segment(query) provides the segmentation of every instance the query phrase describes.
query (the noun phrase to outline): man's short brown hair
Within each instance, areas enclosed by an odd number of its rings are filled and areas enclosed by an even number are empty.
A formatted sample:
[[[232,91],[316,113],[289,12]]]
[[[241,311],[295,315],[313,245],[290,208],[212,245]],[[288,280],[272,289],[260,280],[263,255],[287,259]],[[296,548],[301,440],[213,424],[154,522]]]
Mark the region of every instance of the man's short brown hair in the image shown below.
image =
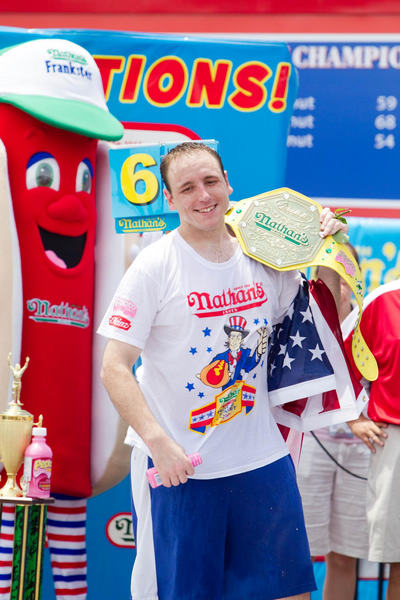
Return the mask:
[[[220,166],[222,174],[225,178],[225,173],[221,157],[216,150],[201,142],[196,142],[184,142],[171,149],[162,159],[160,166],[160,171],[162,179],[167,190],[171,193],[170,186],[168,180],[168,171],[171,163],[182,155],[193,154],[197,152],[207,152],[215,158]]]

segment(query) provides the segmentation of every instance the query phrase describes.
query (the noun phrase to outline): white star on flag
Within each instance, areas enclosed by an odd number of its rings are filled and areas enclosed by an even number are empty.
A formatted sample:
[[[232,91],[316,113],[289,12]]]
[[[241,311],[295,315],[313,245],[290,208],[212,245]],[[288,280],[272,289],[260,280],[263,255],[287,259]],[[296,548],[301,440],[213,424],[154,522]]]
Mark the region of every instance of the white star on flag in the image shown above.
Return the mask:
[[[291,364],[295,359],[288,356],[290,355],[286,354],[282,365],[282,369],[284,367],[289,367],[287,368],[291,369]]]
[[[325,352],[323,349],[319,348],[318,343],[314,349],[309,348],[310,353],[311,351],[312,356],[311,360],[318,359],[322,361],[322,355],[326,353]]]
[[[305,310],[307,311],[300,311],[300,313],[303,317],[302,323],[309,321],[309,322],[313,323],[312,314],[309,307]]]
[[[293,348],[294,346],[298,346],[301,348],[302,348],[302,344],[301,342],[307,337],[303,336],[300,336],[299,330],[298,329],[295,335],[296,336],[290,336],[290,337],[293,341]]]

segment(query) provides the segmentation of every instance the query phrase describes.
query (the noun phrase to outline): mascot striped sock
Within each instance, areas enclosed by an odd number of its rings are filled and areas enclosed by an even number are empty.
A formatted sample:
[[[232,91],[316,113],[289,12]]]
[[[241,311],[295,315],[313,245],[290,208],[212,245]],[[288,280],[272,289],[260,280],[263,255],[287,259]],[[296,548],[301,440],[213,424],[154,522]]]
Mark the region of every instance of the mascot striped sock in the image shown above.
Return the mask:
[[[47,537],[51,558],[52,569],[56,595],[57,600],[86,600],[87,594],[87,569],[86,546],[86,499],[56,499],[55,503],[48,507],[47,518]]]

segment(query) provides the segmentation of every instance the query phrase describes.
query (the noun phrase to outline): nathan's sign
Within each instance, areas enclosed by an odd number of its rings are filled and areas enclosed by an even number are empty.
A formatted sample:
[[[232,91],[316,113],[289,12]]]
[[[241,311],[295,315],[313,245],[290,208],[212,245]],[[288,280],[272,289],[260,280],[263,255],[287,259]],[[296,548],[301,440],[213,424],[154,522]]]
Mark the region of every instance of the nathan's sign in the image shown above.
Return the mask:
[[[119,87],[118,92],[119,101],[124,104],[135,104],[141,91],[148,103],[159,108],[170,107],[183,98],[188,108],[206,107],[212,109],[221,109],[227,104],[237,111],[257,111],[264,107],[277,114],[286,110],[290,76],[292,65],[288,62],[280,61],[275,69],[268,64],[258,60],[248,60],[235,67],[231,59],[222,58],[215,60],[200,57],[190,60],[172,55],[164,56],[152,62],[143,54],[131,54],[127,56],[94,56],[101,73],[106,100],[108,100],[115,87]],[[268,99],[267,82],[272,85],[272,91]],[[123,78],[116,79],[115,74],[122,74]],[[234,89],[228,94],[229,85]]]

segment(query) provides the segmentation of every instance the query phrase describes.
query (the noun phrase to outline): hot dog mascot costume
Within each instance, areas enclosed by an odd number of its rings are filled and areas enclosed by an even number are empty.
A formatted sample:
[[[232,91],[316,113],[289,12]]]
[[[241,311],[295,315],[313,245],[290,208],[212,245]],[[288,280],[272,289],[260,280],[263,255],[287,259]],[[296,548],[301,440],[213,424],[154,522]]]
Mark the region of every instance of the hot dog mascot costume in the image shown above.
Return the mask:
[[[92,370],[93,326],[95,302],[96,186],[96,161],[98,140],[119,140],[123,134],[123,126],[109,112],[105,102],[100,73],[93,58],[85,49],[70,41],[55,39],[38,39],[0,50],[0,89],[1,219],[2,225],[1,246],[3,266],[0,272],[3,340],[0,359],[0,380],[3,386],[2,395],[6,397],[9,378],[7,354],[12,347],[14,361],[24,363],[26,356],[30,357],[29,367],[24,375],[21,398],[25,409],[33,414],[35,421],[42,413],[54,456],[51,493],[59,499],[49,511],[48,530],[57,598],[86,598],[86,551],[84,537],[86,498],[92,494],[91,468]],[[63,537],[61,524],[72,517],[81,524],[78,529],[70,528],[69,535]],[[7,581],[0,583],[0,598],[7,597]]]

